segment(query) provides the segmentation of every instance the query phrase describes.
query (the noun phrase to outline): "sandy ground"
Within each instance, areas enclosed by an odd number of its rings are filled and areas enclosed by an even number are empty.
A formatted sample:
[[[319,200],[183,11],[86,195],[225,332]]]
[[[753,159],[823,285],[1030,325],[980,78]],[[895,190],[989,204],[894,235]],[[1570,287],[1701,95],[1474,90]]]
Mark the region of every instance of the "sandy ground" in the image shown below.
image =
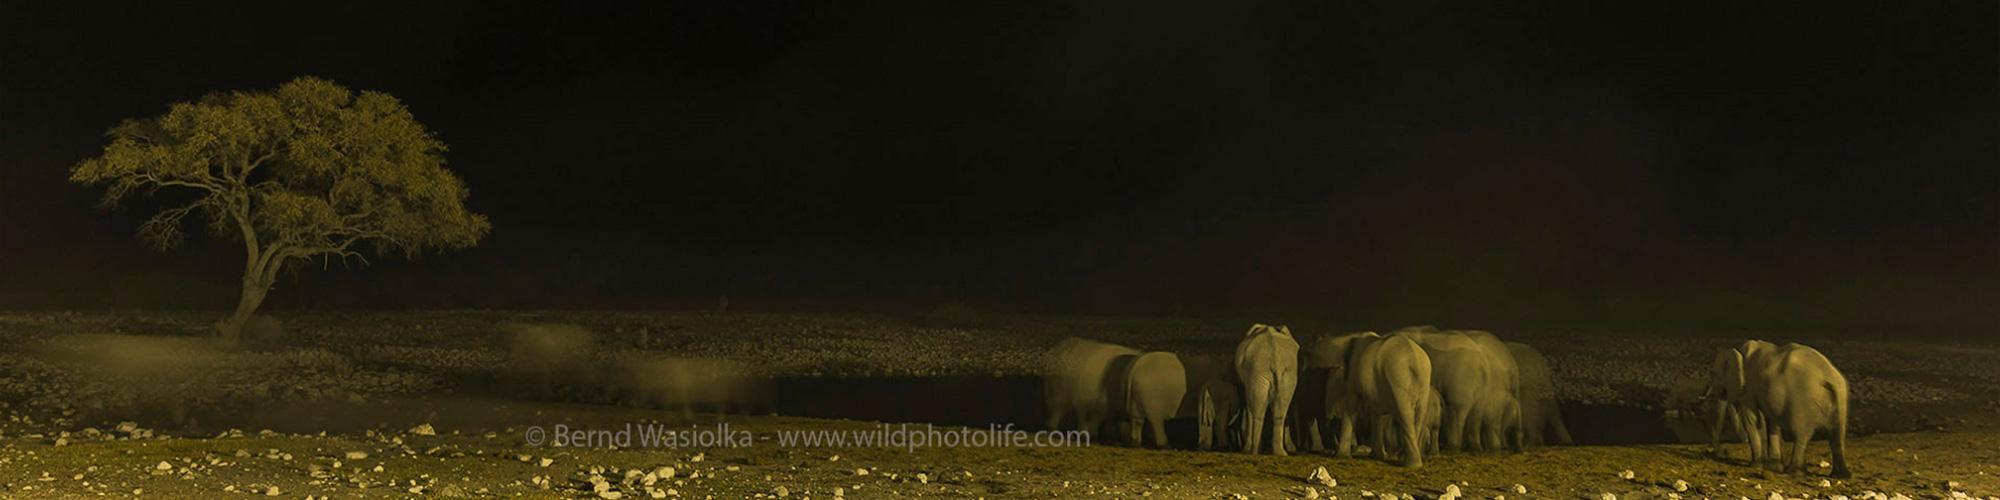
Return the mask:
[[[7,385],[0,425],[0,496],[27,498],[95,496],[189,497],[521,497],[834,498],[932,497],[949,498],[1303,498],[1364,498],[1394,493],[1433,499],[1450,485],[1475,498],[1668,498],[1678,480],[1686,482],[1685,498],[1860,497],[1867,491],[1931,498],[2000,496],[2000,422],[1990,362],[2000,349],[1980,344],[1843,339],[1814,339],[1855,381],[1856,414],[1869,433],[1851,439],[1854,479],[1832,481],[1821,467],[1796,477],[1746,467],[1742,445],[1730,446],[1731,460],[1710,458],[1701,445],[1580,446],[1536,448],[1520,454],[1443,454],[1412,471],[1369,459],[1303,454],[1287,457],[1113,447],[785,447],[776,442],[781,432],[879,429],[879,423],[772,416],[727,416],[728,429],[758,437],[747,446],[558,447],[528,444],[529,428],[616,430],[631,425],[713,430],[713,416],[682,420],[672,411],[467,396],[417,382],[383,385],[409,394],[353,396],[322,403],[293,403],[323,421],[324,435],[310,428],[193,434],[141,418],[136,428],[118,429],[118,420],[64,406],[51,407],[30,392],[59,382],[22,368],[37,366],[28,347],[84,332],[167,335],[188,333],[200,319],[163,315],[4,315],[0,324],[10,359],[0,359]],[[643,349],[768,359],[765,368],[788,373],[1020,373],[1045,341],[1080,333],[1155,349],[1204,348],[1241,333],[1219,324],[1168,321],[1028,318],[971,330],[930,328],[882,318],[672,315],[560,313],[527,317],[589,323],[611,342]],[[521,316],[494,312],[288,319],[295,332],[285,348],[329,348],[361,367],[387,365],[421,374],[480,369],[496,355],[486,325]],[[1702,353],[1735,337],[1657,339],[1640,334],[1499,333],[1544,346],[1569,398],[1658,403],[1681,377],[1701,369]],[[887,354],[828,346],[864,346],[900,340]],[[1306,480],[1320,466],[1338,482],[1333,488]],[[1809,463],[1827,459],[1824,443],[1815,443]],[[927,341],[909,348],[911,335]]]

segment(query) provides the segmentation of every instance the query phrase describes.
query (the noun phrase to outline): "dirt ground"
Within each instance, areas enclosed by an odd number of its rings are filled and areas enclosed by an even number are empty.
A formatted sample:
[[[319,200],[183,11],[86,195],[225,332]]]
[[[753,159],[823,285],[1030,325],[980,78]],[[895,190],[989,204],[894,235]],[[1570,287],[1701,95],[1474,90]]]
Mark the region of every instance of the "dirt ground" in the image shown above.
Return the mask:
[[[489,369],[497,348],[486,325],[521,317],[512,313],[413,313],[409,314],[286,318],[291,334],[269,350],[331,351],[340,362],[335,381],[286,380],[298,397],[255,406],[255,414],[284,422],[272,433],[259,428],[189,430],[155,413],[120,414],[79,401],[97,392],[64,392],[83,375],[41,358],[42,347],[87,333],[169,336],[198,332],[199,318],[156,314],[0,315],[0,402],[0,496],[23,498],[112,497],[218,498],[263,495],[291,498],[407,497],[930,498],[1299,498],[1438,497],[1449,485],[1474,498],[1668,498],[1684,480],[1683,498],[1861,498],[1867,492],[1948,499],[1955,490],[1979,499],[2000,494],[2000,425],[1994,345],[1854,339],[1811,339],[1850,375],[1861,433],[1849,441],[1853,479],[1832,480],[1821,467],[1795,476],[1747,468],[1742,445],[1729,446],[1729,461],[1707,457],[1705,445],[1544,446],[1521,453],[1446,454],[1430,457],[1421,469],[1405,469],[1375,460],[1302,453],[1290,457],[1116,447],[784,447],[779,433],[878,429],[881,423],[768,415],[682,418],[672,411],[505,398],[454,391],[452,373]],[[613,313],[550,313],[529,318],[587,324],[616,346],[766,360],[764,367],[787,373],[976,373],[1004,375],[1030,370],[1036,350],[1063,336],[1079,333],[1154,349],[1198,349],[1238,336],[1227,324],[1148,320],[1021,318],[970,328],[936,328],[894,318]],[[1680,380],[1702,368],[1701,354],[1738,336],[1659,339],[1641,334],[1495,333],[1545,347],[1568,399],[1662,405]],[[534,429],[616,430],[657,424],[673,429],[720,429],[752,437],[747,446],[560,447],[528,444]],[[854,347],[925,338],[920,360],[903,349],[886,356]],[[259,358],[284,367],[322,367],[324,356],[293,353]],[[1338,483],[1331,487],[1307,479],[1320,466]],[[1808,463],[1827,459],[1825,443],[1814,443]],[[257,385],[251,393],[269,398],[271,389]]]

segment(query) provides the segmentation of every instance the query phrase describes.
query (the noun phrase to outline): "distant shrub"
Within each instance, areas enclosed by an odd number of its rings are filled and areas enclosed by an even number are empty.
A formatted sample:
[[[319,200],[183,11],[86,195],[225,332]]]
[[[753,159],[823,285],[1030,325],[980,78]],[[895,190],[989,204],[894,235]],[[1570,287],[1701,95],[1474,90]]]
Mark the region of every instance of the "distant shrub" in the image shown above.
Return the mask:
[[[969,329],[978,327],[981,322],[980,314],[971,307],[962,303],[945,303],[935,306],[924,318],[924,322],[927,326],[946,328]]]

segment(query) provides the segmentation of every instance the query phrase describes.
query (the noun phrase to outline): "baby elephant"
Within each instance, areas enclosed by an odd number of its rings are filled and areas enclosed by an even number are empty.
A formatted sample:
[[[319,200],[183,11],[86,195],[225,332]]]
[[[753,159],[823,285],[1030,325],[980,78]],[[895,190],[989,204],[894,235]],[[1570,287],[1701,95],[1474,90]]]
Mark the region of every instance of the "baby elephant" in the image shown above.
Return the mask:
[[[1215,378],[1207,381],[1200,387],[1197,401],[1198,449],[1205,450],[1227,449],[1231,444],[1240,444],[1240,428],[1236,426],[1242,401],[1240,388],[1231,380],[1223,378]]]
[[[1134,446],[1143,446],[1142,429],[1150,428],[1155,447],[1169,447],[1165,429],[1166,421],[1174,416],[1186,394],[1185,368],[1176,354],[1164,352],[1152,352],[1139,355],[1131,361],[1125,377],[1124,401],[1121,408],[1125,423],[1128,443]]]
[[[1244,387],[1245,413],[1243,451],[1256,454],[1264,441],[1265,417],[1267,412],[1271,415],[1270,428],[1273,455],[1286,456],[1286,418],[1297,381],[1300,347],[1287,327],[1254,324],[1236,348],[1235,359],[1236,372]]]

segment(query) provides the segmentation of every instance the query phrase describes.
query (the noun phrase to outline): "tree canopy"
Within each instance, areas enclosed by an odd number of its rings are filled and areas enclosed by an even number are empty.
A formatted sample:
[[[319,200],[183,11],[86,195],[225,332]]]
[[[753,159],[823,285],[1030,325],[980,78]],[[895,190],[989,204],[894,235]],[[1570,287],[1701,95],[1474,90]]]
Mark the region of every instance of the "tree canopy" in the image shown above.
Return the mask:
[[[318,257],[365,264],[369,255],[401,255],[410,259],[424,252],[460,249],[475,245],[491,230],[487,218],[464,207],[470,191],[445,166],[446,145],[419,123],[399,100],[381,91],[355,92],[325,79],[301,77],[270,91],[240,91],[212,94],[193,102],[173,104],[163,116],[125,121],[109,131],[111,141],[99,156],[83,160],[70,172],[73,183],[105,186],[104,203],[111,207],[135,195],[173,189],[195,194],[194,201],[160,211],[140,225],[139,236],[161,248],[170,248],[186,239],[184,220],[193,213],[220,236],[241,240],[246,248],[245,298],[251,311],[286,263]],[[249,314],[240,303],[235,327]]]

